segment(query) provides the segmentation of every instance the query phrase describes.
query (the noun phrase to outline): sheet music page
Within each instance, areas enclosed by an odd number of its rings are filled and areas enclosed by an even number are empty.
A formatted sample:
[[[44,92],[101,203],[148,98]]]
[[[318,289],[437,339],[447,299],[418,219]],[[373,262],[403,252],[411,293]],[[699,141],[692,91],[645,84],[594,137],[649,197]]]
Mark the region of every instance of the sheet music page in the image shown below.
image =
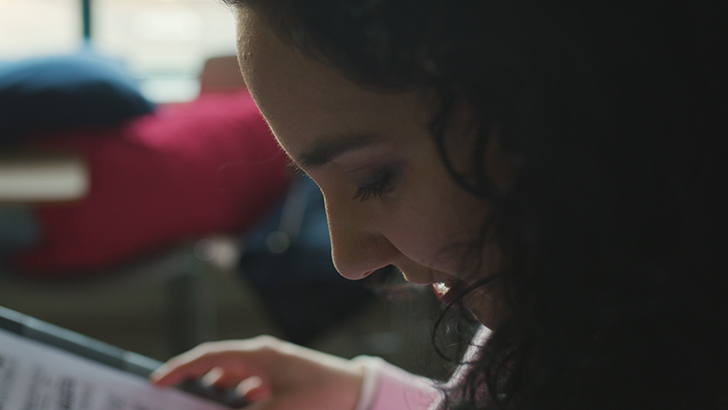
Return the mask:
[[[90,360],[0,329],[0,410],[230,410],[226,407],[185,393],[174,389],[157,389],[143,378]]]

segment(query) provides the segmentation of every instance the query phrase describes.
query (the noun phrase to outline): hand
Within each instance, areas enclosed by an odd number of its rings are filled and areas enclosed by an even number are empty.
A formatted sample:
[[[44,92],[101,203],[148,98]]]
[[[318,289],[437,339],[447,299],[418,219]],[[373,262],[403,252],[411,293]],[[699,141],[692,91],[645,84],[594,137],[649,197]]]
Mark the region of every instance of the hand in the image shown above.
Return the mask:
[[[305,348],[267,336],[263,336],[247,340],[206,343],[168,361],[150,376],[151,381],[158,386],[172,386],[189,379],[201,379],[207,383],[223,389],[235,388],[249,402],[258,409],[273,410],[353,410],[356,404],[364,372],[363,366],[347,360]]]

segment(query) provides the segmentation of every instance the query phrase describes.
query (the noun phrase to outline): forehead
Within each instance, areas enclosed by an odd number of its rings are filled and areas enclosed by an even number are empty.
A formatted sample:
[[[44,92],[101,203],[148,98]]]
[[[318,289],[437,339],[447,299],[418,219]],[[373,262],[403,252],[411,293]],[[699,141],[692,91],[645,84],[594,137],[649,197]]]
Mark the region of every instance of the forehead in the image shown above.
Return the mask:
[[[347,80],[334,68],[312,59],[282,41],[274,32],[263,15],[250,8],[240,8],[237,13],[238,25],[238,57],[243,75],[254,98],[263,100],[263,107],[267,106],[268,99],[275,99],[274,103],[278,104],[286,100],[296,99],[299,103],[303,100],[315,100],[322,97],[343,99],[350,98],[362,98],[361,89]]]
[[[261,86],[266,93],[276,89],[293,89],[295,84],[300,84],[301,80],[297,74],[298,70],[311,64],[301,53],[285,44],[278,38],[260,13],[249,7],[240,7],[236,13],[238,33],[237,45],[238,56],[243,76],[254,94],[259,94]],[[285,76],[277,75],[281,73],[289,73]],[[312,75],[315,71],[308,70]]]
[[[321,136],[347,134],[379,134],[385,129],[392,133],[406,126],[418,125],[411,122],[422,122],[424,107],[422,94],[413,92],[393,94],[377,93],[363,88],[350,81],[334,67],[313,59],[285,43],[276,35],[263,15],[250,8],[239,8],[237,12],[238,36],[238,55],[242,72],[249,90],[279,141],[293,157],[301,143],[320,142]]]

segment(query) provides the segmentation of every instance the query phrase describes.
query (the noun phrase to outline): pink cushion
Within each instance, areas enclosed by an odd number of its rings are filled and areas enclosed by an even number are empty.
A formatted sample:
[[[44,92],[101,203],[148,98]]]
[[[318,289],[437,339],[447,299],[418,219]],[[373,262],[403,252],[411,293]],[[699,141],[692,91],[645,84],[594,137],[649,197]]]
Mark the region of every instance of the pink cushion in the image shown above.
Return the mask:
[[[83,200],[70,204],[42,204],[37,208],[44,239],[42,244],[17,256],[15,263],[20,270],[30,273],[56,276],[91,272],[149,254],[188,238],[195,238],[214,233],[238,233],[243,231],[281,197],[290,179],[286,158],[247,92],[203,94],[192,103],[159,107],[155,113],[143,116],[116,128],[75,130],[43,138],[37,146],[53,150],[68,150],[81,153],[89,164],[92,178],[90,194]]]

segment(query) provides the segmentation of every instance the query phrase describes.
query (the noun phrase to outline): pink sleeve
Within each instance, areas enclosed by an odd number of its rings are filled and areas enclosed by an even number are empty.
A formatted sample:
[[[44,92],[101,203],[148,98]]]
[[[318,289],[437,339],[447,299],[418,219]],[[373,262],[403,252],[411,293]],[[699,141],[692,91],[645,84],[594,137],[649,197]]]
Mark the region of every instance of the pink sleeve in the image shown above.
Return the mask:
[[[365,365],[365,376],[356,410],[423,410],[436,408],[441,394],[435,381],[409,373],[379,358],[369,357],[364,356],[353,359]]]
[[[360,356],[353,360],[362,364],[365,370],[365,375],[358,403],[354,410],[435,410],[439,408],[443,399],[443,390],[452,388],[462,382],[471,366],[465,365],[458,366],[452,378],[445,384],[411,374],[379,358],[364,356]],[[491,332],[486,327],[481,327],[476,334],[463,359],[463,363],[469,363],[476,359],[480,348],[490,336]]]

